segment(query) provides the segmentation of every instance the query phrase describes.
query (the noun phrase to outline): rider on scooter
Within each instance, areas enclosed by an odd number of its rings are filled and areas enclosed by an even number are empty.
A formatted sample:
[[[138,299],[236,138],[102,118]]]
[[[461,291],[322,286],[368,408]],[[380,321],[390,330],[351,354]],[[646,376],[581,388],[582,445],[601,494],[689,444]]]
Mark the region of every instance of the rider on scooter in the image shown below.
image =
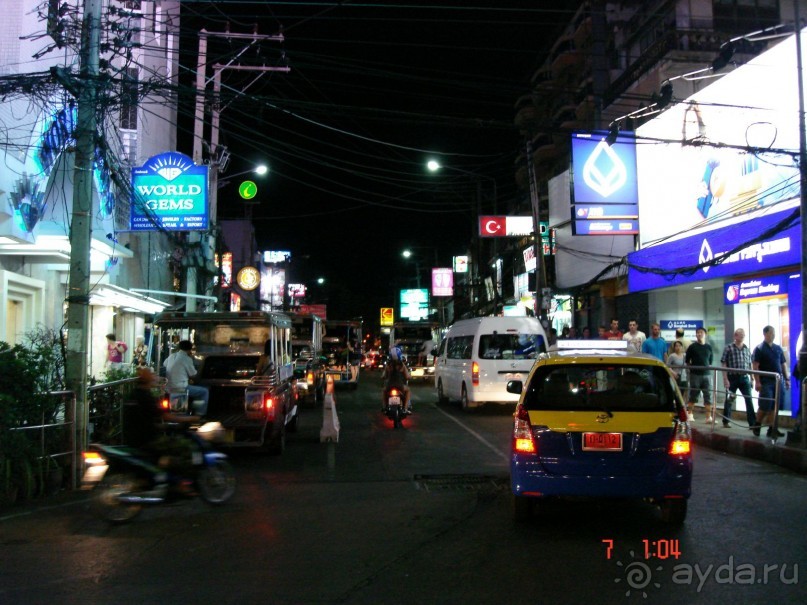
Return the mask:
[[[404,403],[407,413],[411,413],[412,409],[410,401],[410,390],[407,383],[411,376],[408,368],[402,355],[391,355],[390,363],[386,365],[384,372],[384,388],[382,394],[382,409],[386,411],[386,394],[390,388],[396,388],[403,392],[404,396]]]

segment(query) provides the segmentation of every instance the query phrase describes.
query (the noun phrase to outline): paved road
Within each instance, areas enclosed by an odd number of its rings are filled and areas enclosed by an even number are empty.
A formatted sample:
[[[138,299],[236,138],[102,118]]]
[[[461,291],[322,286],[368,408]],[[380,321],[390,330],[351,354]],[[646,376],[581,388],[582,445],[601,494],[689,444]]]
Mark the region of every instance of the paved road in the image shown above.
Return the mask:
[[[795,603],[807,603],[807,515],[807,479],[776,467],[707,450],[696,451],[695,490],[686,527],[676,532],[661,524],[652,508],[636,502],[560,502],[522,526],[511,522],[507,481],[510,416],[488,412],[464,414],[454,405],[437,406],[429,388],[414,387],[415,415],[398,431],[380,414],[380,388],[377,377],[368,376],[357,391],[336,391],[341,431],[339,444],[319,443],[321,411],[307,409],[282,458],[238,452],[234,457],[240,487],[232,503],[218,509],[193,501],[148,510],[128,526],[111,527],[91,516],[85,503],[74,495],[38,508],[22,508],[0,514],[0,604],[105,603],[268,603],[272,604],[509,603]],[[679,558],[644,560],[644,541],[668,540],[661,548],[681,551]]]

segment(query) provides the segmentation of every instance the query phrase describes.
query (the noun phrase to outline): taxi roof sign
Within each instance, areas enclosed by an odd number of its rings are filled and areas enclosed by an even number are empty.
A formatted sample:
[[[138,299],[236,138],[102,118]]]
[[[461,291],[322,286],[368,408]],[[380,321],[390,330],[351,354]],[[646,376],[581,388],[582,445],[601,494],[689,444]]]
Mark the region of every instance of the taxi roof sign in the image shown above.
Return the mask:
[[[557,340],[557,350],[568,350],[572,349],[577,350],[627,350],[628,346],[628,341],[624,340]]]

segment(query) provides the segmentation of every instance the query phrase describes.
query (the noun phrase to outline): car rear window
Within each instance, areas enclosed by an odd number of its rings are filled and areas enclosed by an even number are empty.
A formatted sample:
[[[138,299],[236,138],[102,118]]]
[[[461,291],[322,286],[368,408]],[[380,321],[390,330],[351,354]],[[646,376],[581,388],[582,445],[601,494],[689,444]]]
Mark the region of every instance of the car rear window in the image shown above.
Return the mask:
[[[545,352],[545,347],[543,336],[539,334],[529,334],[499,333],[495,332],[491,334],[480,335],[479,344],[479,356],[483,359],[534,359],[538,353]]]
[[[258,356],[252,355],[250,356],[210,356],[205,359],[202,367],[201,378],[206,379],[231,380],[252,378],[255,374],[258,361]]]
[[[534,374],[525,391],[524,404],[528,410],[569,410],[582,411],[595,410],[618,411],[675,411],[675,395],[671,377],[664,368],[642,365],[572,364],[560,366],[549,366],[541,368]]]

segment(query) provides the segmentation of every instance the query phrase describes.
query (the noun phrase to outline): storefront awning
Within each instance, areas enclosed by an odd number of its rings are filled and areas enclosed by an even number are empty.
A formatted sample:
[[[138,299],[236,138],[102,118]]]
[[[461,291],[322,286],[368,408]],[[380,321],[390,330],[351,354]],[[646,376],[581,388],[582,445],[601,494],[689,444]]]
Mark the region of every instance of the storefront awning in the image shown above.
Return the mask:
[[[171,304],[167,302],[146,296],[109,284],[102,284],[93,288],[91,292],[89,301],[91,305],[108,306],[131,312],[140,312],[150,314],[154,314],[162,311]]]

